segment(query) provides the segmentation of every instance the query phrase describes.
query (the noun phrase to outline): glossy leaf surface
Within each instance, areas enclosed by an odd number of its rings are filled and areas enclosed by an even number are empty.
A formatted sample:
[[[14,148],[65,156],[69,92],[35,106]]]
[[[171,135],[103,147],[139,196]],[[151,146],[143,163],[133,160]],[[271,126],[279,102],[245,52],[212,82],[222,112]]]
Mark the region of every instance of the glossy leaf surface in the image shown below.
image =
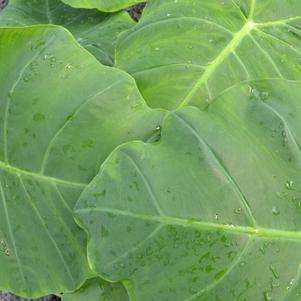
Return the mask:
[[[36,26],[24,28],[12,28],[0,29],[0,198],[0,288],[22,296],[35,297],[48,294],[72,291],[79,287],[91,274],[87,266],[86,253],[86,238],[73,220],[72,209],[81,191],[98,171],[101,164],[110,152],[117,146],[124,142],[137,139],[146,140],[154,134],[161,119],[161,113],[150,110],[141,97],[133,79],[122,71],[101,65],[94,57],[77,43],[68,31],[56,26]]]
[[[118,35],[123,31],[132,27],[134,23],[126,12],[122,12],[111,15],[102,13],[96,10],[76,9],[70,7],[59,0],[33,0],[29,1],[25,0],[10,0],[9,4],[0,15],[0,26],[15,26],[19,27],[40,24],[54,24],[63,26],[72,32],[77,39],[79,43],[92,53],[98,60],[107,65],[113,65],[116,40]]]
[[[95,8],[101,11],[110,12],[118,11],[136,4],[139,3],[143,2],[143,0],[62,0],[63,2],[77,8],[89,8],[87,9]]]
[[[99,278],[95,278],[88,281],[82,288],[77,291],[73,293],[63,295],[62,298],[63,301],[129,301],[125,288],[120,284],[115,284],[109,283],[104,281]]]
[[[125,70],[135,77],[139,88],[150,107],[160,107],[171,109],[186,105],[195,105],[201,108],[226,89],[239,82],[251,79],[278,78],[295,79],[301,79],[301,2],[297,0],[286,1],[280,0],[215,0],[205,1],[183,0],[150,0],[139,23],[120,37],[116,54],[116,66]]]
[[[301,285],[300,263],[301,259],[301,125],[300,121],[301,111],[300,82],[280,80],[250,82],[238,85],[221,94],[204,112],[192,107],[179,109],[169,114],[163,123],[161,141],[155,144],[132,142],[120,147],[111,154],[98,175],[84,191],[76,208],[77,217],[90,236],[88,251],[91,264],[98,273],[113,281],[123,281],[129,290],[130,300],[141,301],[158,301],[274,300],[291,301],[300,299]]]

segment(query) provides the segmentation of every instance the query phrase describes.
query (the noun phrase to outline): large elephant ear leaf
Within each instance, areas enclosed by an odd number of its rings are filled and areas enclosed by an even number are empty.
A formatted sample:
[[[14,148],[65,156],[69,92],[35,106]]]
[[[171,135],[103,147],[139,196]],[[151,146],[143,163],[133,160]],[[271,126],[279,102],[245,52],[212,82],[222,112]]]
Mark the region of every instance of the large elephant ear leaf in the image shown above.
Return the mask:
[[[73,7],[80,8],[84,8],[88,9],[95,8],[101,11],[110,12],[118,11],[122,9],[126,8],[132,5],[143,2],[143,0],[88,0],[90,1],[84,0],[61,0],[64,2],[69,5]]]
[[[37,1],[17,0],[10,0],[9,4],[0,15],[0,27],[11,26],[19,27],[40,24],[54,24],[63,26],[72,32],[80,44],[92,53],[102,63],[108,65],[113,65],[114,61],[114,54],[117,37],[123,31],[132,27],[134,23],[126,12],[120,12],[111,15],[100,12],[96,10],[75,9],[63,3],[59,0],[41,0]]]
[[[172,301],[235,300],[296,300],[294,296],[300,296],[301,278],[300,264],[301,256],[301,122],[300,82],[281,80],[270,80],[238,85],[224,93],[204,111],[191,107],[179,109],[169,114],[162,125],[162,139],[160,143],[150,144],[133,142],[116,149],[104,164],[99,174],[84,191],[76,207],[76,216],[92,238],[88,246],[88,253],[91,264],[98,273],[113,281],[124,281],[133,300],[155,301],[160,300]]]
[[[301,2],[297,0],[286,2],[281,0],[267,1],[245,0],[215,0],[205,1],[183,0],[150,0],[142,18],[136,26],[123,34],[119,40],[116,53],[116,66],[125,70],[134,76],[143,95],[150,106],[171,109],[177,108],[188,104],[192,104],[202,108],[209,102],[227,88],[241,81],[253,79],[276,78],[301,79]]]
[[[62,301],[128,301],[129,299],[126,291],[124,287],[120,284],[115,284],[104,281],[99,278],[95,278],[88,281],[84,286],[74,293],[66,294],[62,296]]]
[[[36,297],[50,293],[70,292],[76,289],[91,275],[86,258],[86,237],[73,220],[72,208],[82,190],[98,171],[101,164],[110,152],[117,146],[127,141],[138,139],[146,140],[154,135],[161,120],[161,112],[153,111],[146,106],[132,78],[122,71],[101,65],[94,57],[79,45],[68,31],[58,26],[35,26],[23,28],[0,28],[0,35],[0,195],[0,288],[27,297]]]

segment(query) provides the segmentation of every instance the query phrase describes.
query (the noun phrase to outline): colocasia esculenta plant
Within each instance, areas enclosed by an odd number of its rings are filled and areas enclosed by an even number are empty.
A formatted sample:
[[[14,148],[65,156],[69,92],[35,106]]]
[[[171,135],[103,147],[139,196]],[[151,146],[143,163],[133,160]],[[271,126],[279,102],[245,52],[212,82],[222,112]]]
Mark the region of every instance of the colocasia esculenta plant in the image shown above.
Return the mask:
[[[124,9],[139,2],[135,0],[12,0],[0,14],[0,289],[28,298],[35,298],[49,294],[59,295],[66,301],[301,301],[301,0],[149,0],[139,22],[135,23]]]

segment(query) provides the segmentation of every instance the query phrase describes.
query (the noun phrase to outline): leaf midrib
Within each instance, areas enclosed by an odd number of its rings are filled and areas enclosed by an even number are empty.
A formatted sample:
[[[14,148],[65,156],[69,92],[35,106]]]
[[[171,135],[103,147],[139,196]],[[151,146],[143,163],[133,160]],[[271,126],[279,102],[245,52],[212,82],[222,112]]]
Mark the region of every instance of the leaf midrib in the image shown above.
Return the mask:
[[[201,85],[207,82],[210,77],[215,71],[225,60],[230,54],[234,52],[239,45],[242,40],[248,35],[255,26],[255,24],[252,20],[253,18],[257,0],[252,0],[251,2],[250,11],[249,15],[243,27],[234,35],[232,39],[220,53],[215,59],[211,65],[205,69],[205,71],[203,74],[195,84],[191,90],[180,104],[179,107],[180,108],[189,104],[193,97],[197,92]]]
[[[129,211],[116,209],[112,208],[104,208],[97,207],[92,209],[90,208],[84,208],[74,209],[78,213],[85,212],[89,213],[94,212],[100,212],[114,214],[129,217],[146,221],[151,221],[159,223],[166,225],[176,225],[185,227],[189,227],[197,229],[206,230],[213,230],[223,232],[227,232],[246,235],[254,237],[271,238],[269,239],[288,240],[301,241],[301,231],[283,230],[274,229],[261,227],[239,226],[230,224],[219,224],[211,222],[203,222],[196,219],[187,219],[176,217],[164,215],[156,216],[148,214],[140,214]]]
[[[41,174],[29,171],[24,170],[17,167],[15,167],[2,161],[0,161],[0,170],[3,170],[12,174],[35,178],[42,181],[53,183],[70,186],[85,188],[87,184],[83,183],[70,181]]]
[[[231,53],[235,53],[235,51],[245,37],[249,35],[252,37],[250,34],[252,30],[256,30],[257,28],[274,26],[284,25],[288,22],[300,19],[300,17],[296,17],[268,22],[260,23],[256,23],[252,20],[254,13],[256,4],[256,0],[252,0],[250,14],[246,21],[244,25],[238,32],[234,34],[232,39],[213,61],[207,67],[202,75],[182,101],[178,107],[181,108],[181,107],[189,105],[195,95],[203,84],[207,84],[207,83],[211,76],[218,68],[227,58]],[[276,65],[275,67],[272,61],[273,68],[274,67],[281,78],[282,76]]]
[[[233,38],[220,53],[206,69],[202,75],[190,91],[183,100],[179,106],[180,107],[182,107],[188,105],[201,86],[206,83],[211,76],[217,69],[226,59],[239,45],[244,38],[248,35],[253,28],[254,24],[252,21],[248,21],[242,28],[242,29],[235,34]]]
[[[50,8],[49,0],[45,0],[46,12],[46,14],[48,21],[50,24],[54,24],[52,14]]]

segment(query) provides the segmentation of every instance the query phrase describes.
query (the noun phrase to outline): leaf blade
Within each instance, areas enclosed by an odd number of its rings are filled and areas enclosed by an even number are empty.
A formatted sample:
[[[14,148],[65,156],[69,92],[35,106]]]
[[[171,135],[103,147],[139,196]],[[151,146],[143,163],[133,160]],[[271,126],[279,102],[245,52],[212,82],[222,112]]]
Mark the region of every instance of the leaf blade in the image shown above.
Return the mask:
[[[212,2],[176,1],[150,1],[142,18],[138,25],[124,33],[119,39],[116,54],[116,66],[125,70],[134,76],[143,95],[150,106],[163,108],[171,110],[186,105],[193,105],[203,108],[227,88],[242,81],[270,78],[283,78],[295,80],[300,79],[300,42],[298,29],[300,25],[299,7],[300,2],[294,1],[285,7],[279,0],[269,3],[254,2],[251,8],[251,1],[221,1],[217,0]]]
[[[84,187],[97,172],[104,159],[116,146],[132,139],[147,139],[155,134],[156,128],[162,117],[162,112],[151,111],[145,104],[133,80],[125,73],[116,69],[103,66],[76,42],[70,33],[61,27],[49,25],[20,28],[0,28],[1,99],[0,104],[0,179],[1,183],[0,260],[2,271],[0,278],[0,285],[3,290],[10,291],[25,297],[37,297],[51,293],[69,292],[78,288],[85,280],[94,276],[88,265],[85,248],[86,242],[86,235],[74,222],[72,208]]]
[[[158,300],[159,296],[168,300],[230,300],[234,298],[259,299],[268,297],[281,300],[284,296],[293,294],[292,287],[296,291],[300,284],[299,268],[301,243],[300,204],[300,178],[301,164],[299,142],[300,126],[296,117],[301,107],[298,100],[299,82],[280,80],[263,80],[238,85],[222,94],[203,112],[194,107],[183,108],[170,113],[163,122],[162,141],[156,144],[130,143],[116,149],[104,164],[99,174],[84,191],[75,209],[76,216],[94,241],[88,245],[90,259],[96,271],[114,281],[130,280],[129,290],[134,300]],[[156,196],[160,211],[154,203],[152,195]],[[141,172],[137,172],[131,160],[135,161]],[[283,258],[293,258],[289,265]],[[98,193],[106,189],[105,197]],[[91,228],[89,221],[95,222]]]
[[[45,0],[36,2],[30,2],[22,0],[12,0],[2,13],[1,11],[0,20],[1,27],[20,27],[41,24],[53,24],[66,27],[75,36],[79,43],[92,53],[99,61],[106,65],[113,65],[115,48],[117,37],[121,32],[132,27],[134,23],[130,18],[127,13],[121,12],[110,15],[94,10],[74,9],[63,3],[59,0],[51,1]]]
[[[79,301],[83,300],[92,301],[119,301],[128,300],[127,294],[124,288],[121,284],[114,284],[106,282],[99,278],[95,278],[88,281],[81,289],[76,292],[70,294],[66,294],[62,296],[63,301]]]
[[[85,8],[87,9],[96,8],[101,11],[110,12],[112,12],[117,11],[142,2],[144,1],[139,0],[112,0],[114,1],[100,0],[87,1],[79,0],[61,0],[65,3],[77,8]]]

